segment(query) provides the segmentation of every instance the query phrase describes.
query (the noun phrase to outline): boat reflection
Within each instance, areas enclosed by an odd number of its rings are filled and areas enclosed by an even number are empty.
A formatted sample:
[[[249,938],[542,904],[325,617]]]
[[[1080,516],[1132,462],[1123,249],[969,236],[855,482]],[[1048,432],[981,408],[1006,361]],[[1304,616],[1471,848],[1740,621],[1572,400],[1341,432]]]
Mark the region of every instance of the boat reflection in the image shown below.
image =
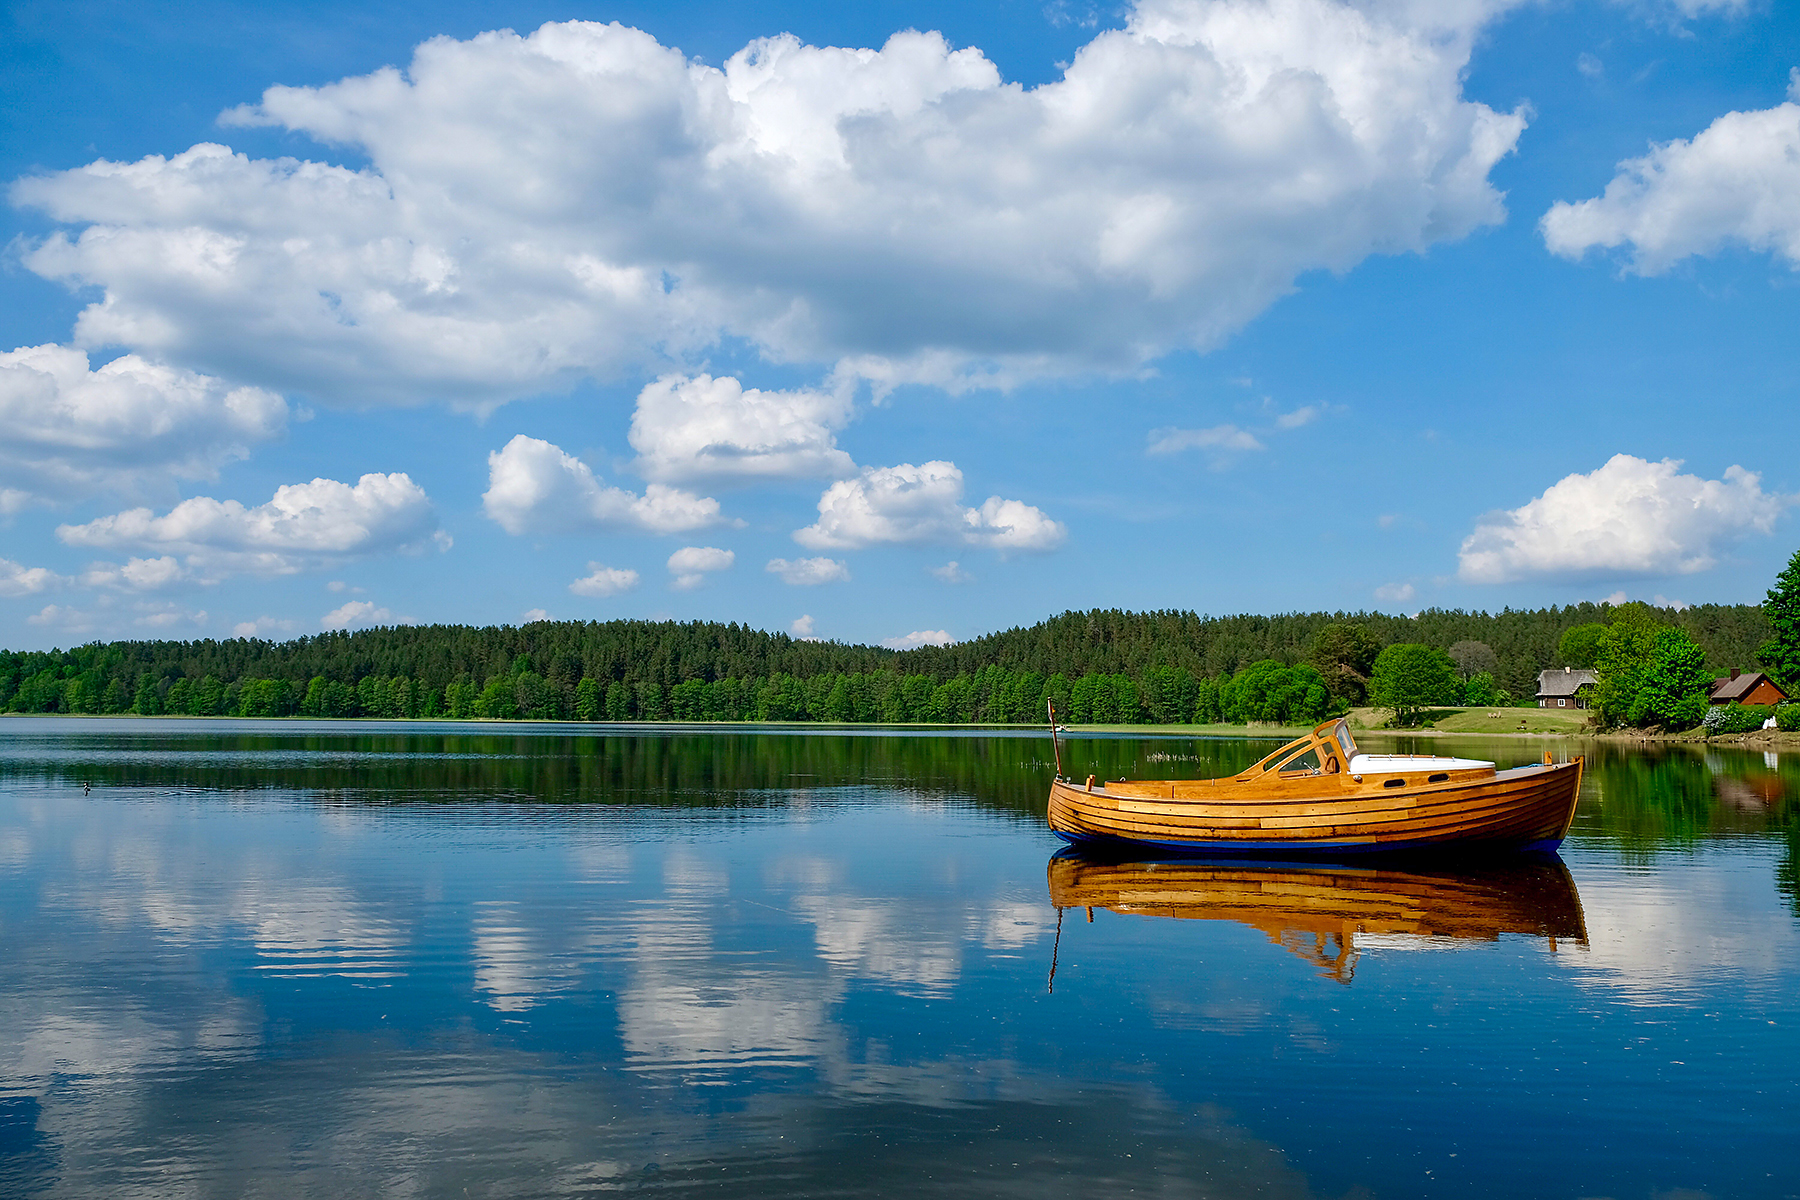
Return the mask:
[[[1270,940],[1318,967],[1322,975],[1350,984],[1361,950],[1445,947],[1472,940],[1495,941],[1503,933],[1545,938],[1552,952],[1563,942],[1588,943],[1578,891],[1561,859],[1530,857],[1430,871],[1331,865],[1265,865],[1241,861],[1116,861],[1068,847],[1051,857],[1047,870],[1050,899],[1060,912],[1068,908],[1101,908],[1125,915],[1235,921],[1263,932]]]

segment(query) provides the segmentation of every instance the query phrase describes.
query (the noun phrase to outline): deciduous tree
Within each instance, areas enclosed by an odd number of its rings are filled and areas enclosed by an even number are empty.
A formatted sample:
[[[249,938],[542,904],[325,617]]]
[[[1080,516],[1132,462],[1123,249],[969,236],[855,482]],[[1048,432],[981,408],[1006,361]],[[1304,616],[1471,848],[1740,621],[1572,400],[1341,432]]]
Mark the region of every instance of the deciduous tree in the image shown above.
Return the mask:
[[[1759,648],[1758,656],[1767,672],[1791,695],[1800,691],[1800,551],[1796,551],[1765,597],[1763,612],[1774,635]]]
[[[1370,685],[1370,698],[1375,706],[1391,710],[1395,725],[1408,726],[1418,723],[1422,710],[1430,705],[1455,703],[1460,697],[1460,687],[1452,660],[1444,651],[1417,643],[1402,643],[1386,647],[1375,660]]]

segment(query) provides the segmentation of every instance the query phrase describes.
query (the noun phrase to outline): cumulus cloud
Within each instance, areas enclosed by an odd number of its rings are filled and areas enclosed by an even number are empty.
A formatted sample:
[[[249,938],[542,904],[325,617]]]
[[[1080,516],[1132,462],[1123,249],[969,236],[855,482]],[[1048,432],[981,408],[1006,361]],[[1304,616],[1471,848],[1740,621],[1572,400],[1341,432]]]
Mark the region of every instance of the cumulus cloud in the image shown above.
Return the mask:
[[[946,646],[952,644],[954,640],[945,630],[918,630],[902,636],[884,639],[882,645],[890,649],[905,650],[927,645],[938,646]]]
[[[197,497],[181,502],[165,515],[157,516],[148,508],[133,509],[84,524],[58,526],[57,536],[68,545],[104,548],[148,548],[186,557],[186,566],[204,580],[235,573],[288,574],[346,559],[389,553],[417,551],[434,542],[447,546],[428,496],[406,473],[363,475],[355,486],[324,478],[279,487],[270,502],[249,509],[238,501]],[[167,567],[154,565],[139,568],[147,575]]]
[[[26,567],[9,559],[0,558],[0,597],[15,598],[38,594],[64,586],[69,582],[68,578],[43,567]]]
[[[679,590],[689,590],[703,584],[706,574],[723,571],[730,568],[735,560],[735,552],[717,548],[688,546],[677,550],[668,558],[667,567],[673,577],[671,586]]]
[[[723,338],[743,339],[774,360],[833,362],[884,385],[910,380],[956,386],[1044,373],[1128,369],[1176,348],[1215,346],[1316,269],[1344,271],[1371,255],[1419,251],[1504,218],[1489,170],[1513,149],[1526,120],[1466,99],[1461,85],[1474,37],[1499,4],[1348,4],[1337,0],[1141,0],[1076,53],[1060,78],[1030,89],[1007,83],[978,48],[952,49],[938,33],[898,32],[879,50],[806,46],[790,35],[756,40],[715,69],[621,25],[575,22],[422,43],[409,65],[315,87],[273,87],[225,123],[289,129],[364,165],[250,157],[214,143],[127,163],[103,161],[19,181],[11,197],[66,227],[20,250],[36,274],[103,292],[79,317],[78,337],[317,397],[410,402],[425,394],[481,406],[599,375],[684,363]]]
[[[1576,259],[1596,248],[1630,247],[1628,268],[1643,275],[1658,274],[1687,256],[1711,254],[1731,245],[1771,253],[1800,270],[1800,68],[1790,74],[1789,101],[1766,110],[1727,113],[1689,141],[1679,139],[1653,147],[1648,155],[1623,162],[1601,196],[1552,206],[1539,225],[1549,249],[1560,255]]]
[[[654,533],[682,532],[716,524],[721,520],[719,503],[664,484],[651,483],[643,496],[602,484],[586,464],[549,442],[519,434],[489,457],[489,487],[482,497],[486,514],[511,534],[577,532],[599,529],[628,529]]]
[[[940,566],[928,568],[928,572],[936,578],[943,582],[952,584],[970,582],[974,577],[963,569],[957,561],[952,560]]]
[[[1383,602],[1404,604],[1414,599],[1417,594],[1416,586],[1409,582],[1397,582],[1383,585],[1375,589],[1375,597]]]
[[[672,482],[700,478],[837,478],[856,471],[848,454],[837,448],[834,433],[850,419],[850,389],[778,391],[745,389],[736,378],[668,375],[643,388],[638,398],[628,440],[640,456],[637,469],[648,478]]]
[[[790,633],[799,640],[817,640],[814,636],[815,622],[813,617],[808,614],[795,619],[790,625]]]
[[[132,557],[122,564],[101,562],[90,564],[80,578],[84,586],[144,592],[163,589],[193,580],[194,574],[171,554],[153,558]]]
[[[284,434],[289,410],[281,397],[257,388],[231,387],[220,380],[127,354],[93,370],[84,350],[51,344],[0,352],[0,516],[34,503],[56,504],[102,491],[132,493],[165,485],[173,478],[214,478],[221,463],[246,456],[253,446]]]
[[[1461,545],[1459,577],[1468,582],[1499,583],[1531,578],[1587,579],[1688,574],[1712,568],[1723,548],[1751,531],[1769,533],[1778,514],[1795,498],[1763,493],[1759,476],[1734,464],[1719,481],[1679,473],[1680,459],[1652,462],[1621,453],[1590,474],[1571,474],[1522,507],[1486,516]]]
[[[640,583],[640,575],[635,569],[611,568],[597,562],[588,562],[590,574],[572,582],[568,590],[574,594],[597,598],[605,598],[634,589]]]
[[[794,533],[795,540],[812,549],[850,549],[885,543],[938,542],[962,543],[1005,551],[1054,549],[1066,539],[1066,528],[1036,508],[1019,501],[990,497],[977,508],[963,508],[963,474],[952,462],[934,461],[863,470],[857,478],[833,483],[819,499],[819,521]]]
[[[777,558],[769,561],[765,570],[780,576],[785,583],[798,586],[818,585],[833,582],[848,582],[851,577],[847,565],[843,562],[824,556],[792,560]]]
[[[321,627],[327,630],[341,630],[357,627],[364,627],[396,623],[393,613],[385,607],[381,607],[370,601],[350,601],[321,618]]]

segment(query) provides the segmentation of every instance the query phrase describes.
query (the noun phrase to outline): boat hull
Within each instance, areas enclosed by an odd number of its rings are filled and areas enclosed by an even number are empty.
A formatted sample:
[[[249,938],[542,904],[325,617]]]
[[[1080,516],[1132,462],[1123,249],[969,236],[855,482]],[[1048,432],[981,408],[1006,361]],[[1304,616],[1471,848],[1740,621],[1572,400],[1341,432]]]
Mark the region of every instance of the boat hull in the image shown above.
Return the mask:
[[[1579,757],[1570,763],[1534,765],[1429,783],[1402,777],[1399,786],[1387,786],[1389,778],[1330,776],[1234,792],[1228,781],[1146,781],[1083,785],[1059,779],[1051,787],[1048,818],[1051,829],[1071,844],[1146,847],[1180,854],[1322,858],[1448,850],[1555,850],[1572,824],[1584,764]]]

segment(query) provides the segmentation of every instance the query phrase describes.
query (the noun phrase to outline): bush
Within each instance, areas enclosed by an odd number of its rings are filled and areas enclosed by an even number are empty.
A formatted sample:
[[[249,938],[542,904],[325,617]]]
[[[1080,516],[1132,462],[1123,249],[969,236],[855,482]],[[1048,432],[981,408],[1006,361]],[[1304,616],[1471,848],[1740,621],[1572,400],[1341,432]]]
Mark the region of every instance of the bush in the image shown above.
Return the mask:
[[[1777,706],[1775,713],[1779,730],[1787,732],[1800,732],[1800,703],[1790,703]]]
[[[1773,706],[1743,706],[1731,704],[1710,705],[1702,721],[1702,727],[1708,737],[1721,735],[1745,733],[1760,730],[1767,719],[1778,712]]]

